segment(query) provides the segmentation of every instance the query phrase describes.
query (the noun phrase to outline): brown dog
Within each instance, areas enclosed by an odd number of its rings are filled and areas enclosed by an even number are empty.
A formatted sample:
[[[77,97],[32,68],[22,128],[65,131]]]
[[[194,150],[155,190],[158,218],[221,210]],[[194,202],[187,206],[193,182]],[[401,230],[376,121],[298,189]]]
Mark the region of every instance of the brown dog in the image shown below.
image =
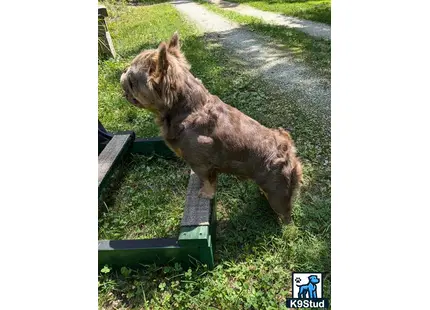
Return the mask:
[[[282,129],[268,129],[236,109],[222,102],[217,96],[211,95],[201,82],[191,74],[190,66],[180,50],[178,33],[175,33],[168,44],[162,42],[157,50],[146,50],[139,54],[121,76],[121,84],[127,100],[138,107],[148,109],[156,114],[157,123],[161,128],[162,135],[166,143],[178,156],[183,158],[204,183],[200,193],[201,197],[212,198],[215,192],[216,178],[218,173],[227,173],[254,180],[264,192],[273,210],[282,217],[286,223],[290,222],[293,195],[301,183],[302,171],[300,162],[296,155],[294,144],[289,134]]]

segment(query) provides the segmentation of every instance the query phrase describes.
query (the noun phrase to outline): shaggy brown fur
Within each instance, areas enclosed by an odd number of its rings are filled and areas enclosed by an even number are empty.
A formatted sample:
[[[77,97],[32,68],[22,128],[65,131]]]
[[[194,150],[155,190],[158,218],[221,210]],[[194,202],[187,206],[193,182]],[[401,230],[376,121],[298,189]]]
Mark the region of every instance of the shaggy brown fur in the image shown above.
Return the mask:
[[[144,51],[137,56],[121,76],[121,84],[127,99],[137,107],[148,109],[156,114],[158,124],[167,145],[186,161],[204,183],[199,195],[208,198],[214,197],[217,173],[227,173],[254,180],[264,192],[273,210],[288,223],[291,219],[292,197],[301,182],[302,172],[300,161],[296,156],[294,144],[289,134],[284,129],[268,129],[233,107],[222,102],[217,96],[211,95],[201,82],[190,73],[190,66],[180,50],[178,34],[175,33],[168,44],[161,43],[158,49]]]

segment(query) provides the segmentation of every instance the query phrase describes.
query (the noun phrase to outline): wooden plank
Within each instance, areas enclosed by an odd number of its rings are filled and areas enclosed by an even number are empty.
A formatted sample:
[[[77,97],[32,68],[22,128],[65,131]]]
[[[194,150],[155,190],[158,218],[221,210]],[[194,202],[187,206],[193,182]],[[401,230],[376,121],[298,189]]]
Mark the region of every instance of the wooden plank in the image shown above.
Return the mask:
[[[209,225],[210,223],[211,208],[212,204],[210,199],[202,198],[198,196],[199,191],[202,185],[202,183],[198,176],[191,170],[187,191],[186,201],[184,210],[184,214],[182,218],[181,227],[188,226],[198,226]]]
[[[98,157],[98,185],[99,191],[104,185],[106,180],[112,171],[114,167],[130,145],[132,140],[131,134],[125,134],[123,135],[116,135],[110,140],[108,144],[100,154]]]

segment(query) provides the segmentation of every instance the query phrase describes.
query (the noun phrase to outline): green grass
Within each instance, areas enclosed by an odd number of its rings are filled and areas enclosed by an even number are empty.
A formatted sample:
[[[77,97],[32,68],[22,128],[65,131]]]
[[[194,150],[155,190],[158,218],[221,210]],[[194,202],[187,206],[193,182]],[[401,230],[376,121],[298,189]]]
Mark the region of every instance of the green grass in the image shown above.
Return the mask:
[[[122,98],[119,82],[121,71],[142,48],[156,47],[161,40],[167,40],[175,30],[179,30],[184,51],[192,66],[192,71],[211,92],[267,126],[293,128],[292,134],[304,164],[305,185],[294,207],[293,215],[294,225],[281,226],[255,184],[250,181],[239,181],[235,177],[223,175],[218,179],[217,198],[217,247],[215,253],[216,268],[210,272],[203,265],[186,271],[178,265],[169,267],[147,266],[139,270],[122,269],[116,272],[105,267],[99,275],[99,306],[108,309],[278,309],[290,292],[292,271],[320,271],[328,273],[324,282],[325,298],[330,296],[330,122],[318,115],[303,114],[293,98],[278,95],[270,86],[250,75],[243,63],[231,55],[209,37],[202,36],[194,27],[183,20],[169,4],[132,8],[128,14],[115,16],[109,24],[116,50],[121,55],[120,59],[99,62],[99,117],[109,130],[134,130],[141,136],[156,135],[158,131],[149,113],[135,108]],[[148,236],[174,235],[177,231],[186,182],[186,165],[180,162],[134,157],[127,164],[123,179],[105,199],[109,212],[99,219],[99,237]],[[146,212],[155,216],[145,218]]]
[[[244,4],[266,11],[281,13],[285,15],[294,16],[298,18],[329,24],[331,24],[331,0],[263,0],[259,1],[247,0],[228,0],[232,2]]]
[[[177,237],[179,233],[179,226],[183,213],[183,207],[185,203],[186,189],[189,176],[189,169],[181,162],[156,158],[148,158],[141,156],[134,156],[125,165],[120,185],[114,184],[109,190],[109,194],[101,202],[101,213],[99,217],[99,239],[111,240],[126,239],[140,239],[168,237]]]
[[[272,43],[282,46],[293,55],[296,61],[303,62],[307,65],[313,68],[314,71],[330,80],[331,70],[331,41],[322,39],[315,38],[295,29],[270,24],[266,23],[261,19],[250,16],[243,15],[233,11],[223,9],[214,4],[210,4],[201,0],[198,2],[208,9],[228,19],[238,23],[264,36],[271,38]]]
[[[138,110],[123,98],[119,80],[123,70],[141,50],[148,48],[156,48],[161,41],[169,39],[172,34],[172,29],[179,29],[184,37],[195,36],[197,32],[192,26],[185,26],[178,12],[168,4],[159,4],[155,9],[144,7],[129,8],[123,6],[114,10],[115,14],[108,20],[109,31],[112,37],[116,51],[119,56],[118,60],[99,61],[98,86],[98,108],[99,118],[107,130],[113,131],[134,130],[139,137],[146,137],[158,135],[159,131],[153,121],[153,116],[144,110]]]

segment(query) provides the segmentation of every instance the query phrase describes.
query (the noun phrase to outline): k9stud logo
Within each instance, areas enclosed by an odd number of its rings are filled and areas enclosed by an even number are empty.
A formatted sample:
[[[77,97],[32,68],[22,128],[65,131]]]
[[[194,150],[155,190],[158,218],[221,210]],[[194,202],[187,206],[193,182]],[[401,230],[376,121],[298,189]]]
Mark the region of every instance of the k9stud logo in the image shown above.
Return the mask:
[[[286,305],[289,308],[328,308],[328,299],[323,298],[323,292],[322,273],[293,273],[292,278],[292,291],[293,295],[292,298],[287,298]]]

